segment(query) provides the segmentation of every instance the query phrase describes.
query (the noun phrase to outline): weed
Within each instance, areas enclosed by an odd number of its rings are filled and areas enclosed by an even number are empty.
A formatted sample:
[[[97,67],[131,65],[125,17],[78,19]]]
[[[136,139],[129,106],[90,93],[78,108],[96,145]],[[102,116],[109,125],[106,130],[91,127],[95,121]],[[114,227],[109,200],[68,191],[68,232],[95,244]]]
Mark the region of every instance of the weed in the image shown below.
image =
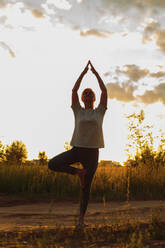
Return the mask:
[[[151,209],[151,212],[149,220],[150,224],[149,229],[149,231],[151,235],[152,239],[156,239],[159,240],[164,239],[165,235],[164,223],[162,219],[162,209],[163,207],[161,202],[159,203],[161,204],[154,209]]]
[[[105,166],[103,168],[99,166],[92,184],[91,193],[91,200],[104,202],[115,200],[127,201],[132,200],[161,200],[165,199],[165,168],[159,169],[159,172],[154,170],[150,174],[147,168],[139,169],[141,168],[115,167]],[[0,192],[14,195],[20,195],[32,199],[38,196],[44,198],[44,197],[56,200],[68,200],[66,199],[79,200],[80,188],[78,178],[74,176],[60,173],[55,173],[51,171],[45,166],[24,165],[20,166],[14,165],[11,166],[7,165],[0,165]]]

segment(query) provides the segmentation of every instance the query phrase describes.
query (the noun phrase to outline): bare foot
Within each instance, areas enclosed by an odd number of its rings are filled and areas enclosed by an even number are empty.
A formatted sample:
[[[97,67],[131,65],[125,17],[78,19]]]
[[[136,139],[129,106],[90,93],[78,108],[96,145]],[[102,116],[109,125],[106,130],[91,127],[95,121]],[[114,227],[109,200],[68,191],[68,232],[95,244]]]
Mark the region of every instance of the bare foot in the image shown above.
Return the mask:
[[[83,227],[87,227],[89,225],[85,223],[84,222],[84,216],[80,216],[79,219],[78,227],[83,228]]]
[[[86,169],[79,169],[77,173],[80,179],[81,188],[84,188],[85,186],[85,176],[87,172]]]

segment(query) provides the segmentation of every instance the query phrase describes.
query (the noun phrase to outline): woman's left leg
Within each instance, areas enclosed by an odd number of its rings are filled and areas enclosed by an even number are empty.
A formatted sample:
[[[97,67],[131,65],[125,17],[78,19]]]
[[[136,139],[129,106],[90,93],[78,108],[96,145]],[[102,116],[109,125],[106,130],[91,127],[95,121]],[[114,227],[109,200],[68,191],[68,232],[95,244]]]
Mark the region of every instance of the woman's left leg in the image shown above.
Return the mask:
[[[50,160],[48,164],[48,168],[51,170],[58,172],[66,172],[66,173],[74,175],[77,174],[78,170],[78,169],[70,165],[78,162],[79,162],[79,152],[78,148],[74,147],[72,149],[59,154],[51,159]]]

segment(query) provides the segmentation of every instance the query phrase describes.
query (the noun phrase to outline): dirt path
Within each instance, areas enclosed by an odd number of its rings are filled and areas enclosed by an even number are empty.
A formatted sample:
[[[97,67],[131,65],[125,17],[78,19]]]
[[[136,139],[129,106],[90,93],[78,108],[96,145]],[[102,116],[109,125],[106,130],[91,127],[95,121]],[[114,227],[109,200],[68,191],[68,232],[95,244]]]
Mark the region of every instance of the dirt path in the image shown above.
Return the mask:
[[[43,202],[37,202],[33,203],[20,199],[11,199],[0,196],[0,230],[8,230],[18,228],[24,229],[29,228],[36,228],[40,226],[54,226],[55,224],[59,224],[67,226],[74,226],[75,222],[78,212],[79,203],[69,202],[55,202],[51,201],[47,203]],[[90,202],[88,208],[86,216],[86,220],[87,224],[101,224],[116,221],[127,218],[128,212],[132,219],[134,218],[146,221],[150,214],[152,209],[154,209],[161,205],[159,201],[131,201],[129,204],[129,212],[125,202],[107,202],[106,204],[100,203],[94,203]],[[165,219],[165,201],[161,202],[162,207],[162,211],[163,219]]]

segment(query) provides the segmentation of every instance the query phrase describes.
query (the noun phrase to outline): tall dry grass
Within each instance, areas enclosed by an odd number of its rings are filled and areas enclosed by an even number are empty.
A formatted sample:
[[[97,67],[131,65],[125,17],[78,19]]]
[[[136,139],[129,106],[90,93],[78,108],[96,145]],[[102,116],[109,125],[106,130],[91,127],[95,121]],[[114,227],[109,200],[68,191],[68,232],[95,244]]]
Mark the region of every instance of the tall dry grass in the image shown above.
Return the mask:
[[[165,199],[165,168],[161,168],[158,170],[152,170],[145,168],[116,167],[105,166],[99,166],[93,180],[91,191],[91,200],[97,201],[110,200],[161,200]],[[78,177],[62,173],[55,173],[47,168],[47,166],[25,165],[20,166],[16,165],[8,166],[10,165],[0,165],[0,192],[3,193],[21,195],[30,196],[34,195],[52,196],[56,199],[78,199],[80,191],[79,181]]]

